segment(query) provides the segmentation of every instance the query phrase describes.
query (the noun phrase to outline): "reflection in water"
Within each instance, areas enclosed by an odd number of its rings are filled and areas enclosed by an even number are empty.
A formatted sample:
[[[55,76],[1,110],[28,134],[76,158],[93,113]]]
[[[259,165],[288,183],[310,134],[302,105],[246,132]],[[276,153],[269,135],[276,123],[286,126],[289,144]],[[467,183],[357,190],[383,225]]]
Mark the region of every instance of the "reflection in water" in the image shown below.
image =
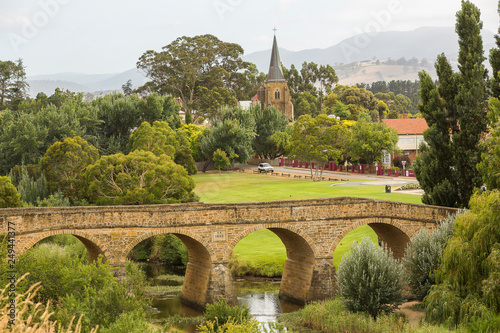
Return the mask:
[[[263,324],[275,322],[282,313],[287,313],[299,310],[302,306],[292,303],[283,301],[279,299],[279,293],[280,281],[250,281],[242,279],[233,281],[239,303],[247,306],[253,318]],[[160,320],[177,315],[188,317],[202,316],[203,312],[198,309],[182,304],[180,300],[180,290],[179,292],[160,295],[154,297],[150,305],[158,311],[153,317]],[[176,285],[175,281],[167,281],[157,278],[163,275],[173,273],[183,275],[183,272],[173,272],[161,265],[156,264],[147,264],[142,267],[146,272],[147,277],[156,285]],[[184,332],[195,332],[195,325],[188,325],[182,328]]]
[[[253,318],[263,324],[275,322],[281,314],[296,311],[303,307],[294,303],[283,301],[279,299],[279,282],[272,283],[266,282],[251,282],[243,280],[234,281],[239,303],[247,306],[248,307]]]

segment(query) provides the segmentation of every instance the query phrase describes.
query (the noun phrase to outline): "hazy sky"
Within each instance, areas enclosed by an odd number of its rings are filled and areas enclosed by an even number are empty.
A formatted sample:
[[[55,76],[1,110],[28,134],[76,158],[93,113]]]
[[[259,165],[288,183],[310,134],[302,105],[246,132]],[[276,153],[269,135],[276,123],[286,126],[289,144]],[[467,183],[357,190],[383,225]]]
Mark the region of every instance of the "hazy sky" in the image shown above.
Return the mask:
[[[424,26],[454,26],[455,14],[460,8],[460,0],[353,0],[349,1],[327,0],[181,0],[174,1],[156,0],[133,1],[129,0],[0,0],[0,60],[23,59],[29,76],[33,75],[68,72],[76,72],[92,74],[121,72],[135,67],[138,58],[149,49],[159,50],[180,36],[191,36],[209,33],[224,41],[238,43],[249,53],[270,48],[272,43],[273,27],[277,28],[278,44],[287,50],[300,50],[310,48],[327,48],[357,33],[400,30],[411,30]],[[485,29],[495,33],[499,25],[496,0],[472,0],[481,10]]]

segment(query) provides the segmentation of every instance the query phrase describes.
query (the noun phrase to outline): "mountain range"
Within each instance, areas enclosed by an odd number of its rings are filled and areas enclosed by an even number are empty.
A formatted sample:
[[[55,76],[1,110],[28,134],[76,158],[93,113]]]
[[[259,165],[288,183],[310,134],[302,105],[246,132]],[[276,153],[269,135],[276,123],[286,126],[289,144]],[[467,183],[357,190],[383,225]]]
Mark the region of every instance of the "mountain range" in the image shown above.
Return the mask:
[[[418,71],[425,69],[432,74],[434,73],[432,65],[438,54],[444,53],[453,64],[458,57],[458,38],[453,27],[424,27],[409,31],[402,31],[382,32],[374,34],[361,34],[348,38],[333,46],[323,49],[312,49],[297,51],[290,51],[280,47],[280,55],[283,65],[288,68],[293,64],[299,71],[303,62],[312,62],[323,65],[330,64],[336,71],[341,84],[368,83],[381,80],[389,81],[395,79],[414,80],[418,78]],[[98,95],[117,90],[130,79],[134,88],[142,85],[148,80],[140,71],[134,68],[122,73],[91,75],[75,73],[67,73],[33,76],[27,78],[30,88],[30,95],[35,96],[39,91],[51,96],[55,88],[66,89]],[[243,59],[255,64],[260,71],[267,72],[270,58],[270,49],[244,55]],[[390,59],[395,60],[405,57],[407,59],[416,58],[420,60],[426,59],[432,66],[389,66],[383,62]],[[483,30],[483,43],[486,57],[490,48],[494,47],[494,34],[489,31]]]

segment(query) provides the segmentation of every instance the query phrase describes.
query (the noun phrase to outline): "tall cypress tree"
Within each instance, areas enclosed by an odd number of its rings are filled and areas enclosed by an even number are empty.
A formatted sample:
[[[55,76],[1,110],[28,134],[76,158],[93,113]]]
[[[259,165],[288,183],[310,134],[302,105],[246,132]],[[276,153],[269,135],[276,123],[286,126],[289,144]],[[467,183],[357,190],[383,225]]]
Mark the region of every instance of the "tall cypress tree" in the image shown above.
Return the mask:
[[[500,55],[500,26],[498,32],[495,36],[496,44],[497,47],[490,50],[489,59],[490,64],[492,68],[491,89],[491,95],[494,97],[499,97],[500,95]],[[499,1],[497,10],[500,16],[500,1]]]
[[[469,1],[462,1],[462,8],[457,14],[456,32],[459,38],[459,71],[454,73],[450,64],[444,55],[439,56],[435,65],[439,81],[437,87],[425,71],[420,73],[422,103],[419,107],[430,128],[423,134],[427,144],[422,147],[421,158],[415,165],[416,176],[425,192],[423,203],[444,206],[467,207],[474,188],[481,185],[481,175],[477,173],[476,166],[481,156],[479,142],[487,127],[486,108],[486,80],[487,72],[482,64],[484,60],[482,38],[480,34],[482,27],[479,9]]]

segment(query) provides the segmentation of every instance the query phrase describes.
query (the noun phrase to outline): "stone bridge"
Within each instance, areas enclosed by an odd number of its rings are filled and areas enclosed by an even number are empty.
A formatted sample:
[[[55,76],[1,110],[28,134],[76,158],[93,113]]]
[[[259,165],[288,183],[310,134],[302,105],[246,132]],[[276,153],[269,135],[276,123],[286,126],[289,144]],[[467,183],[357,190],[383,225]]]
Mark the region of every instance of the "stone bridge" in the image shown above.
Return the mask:
[[[396,257],[401,257],[410,238],[421,228],[433,229],[438,221],[457,211],[452,208],[448,208],[357,198],[340,198],[229,204],[214,204],[196,203],[167,205],[33,208],[0,209],[0,234],[7,234],[8,227],[15,228],[15,250],[19,255],[46,237],[59,234],[71,234],[78,238],[85,246],[92,261],[102,254],[106,262],[119,268],[118,272],[124,273],[126,258],[132,248],[142,241],[155,235],[169,233],[178,237],[188,249],[189,257],[181,299],[186,303],[201,307],[223,296],[232,301],[236,300],[228,264],[230,256],[236,244],[243,238],[253,232],[267,228],[276,234],[285,245],[287,255],[280,290],[280,297],[301,303],[332,297],[335,292],[335,269],[332,263],[333,253],[337,245],[347,233],[362,225],[369,225],[394,253]]]

